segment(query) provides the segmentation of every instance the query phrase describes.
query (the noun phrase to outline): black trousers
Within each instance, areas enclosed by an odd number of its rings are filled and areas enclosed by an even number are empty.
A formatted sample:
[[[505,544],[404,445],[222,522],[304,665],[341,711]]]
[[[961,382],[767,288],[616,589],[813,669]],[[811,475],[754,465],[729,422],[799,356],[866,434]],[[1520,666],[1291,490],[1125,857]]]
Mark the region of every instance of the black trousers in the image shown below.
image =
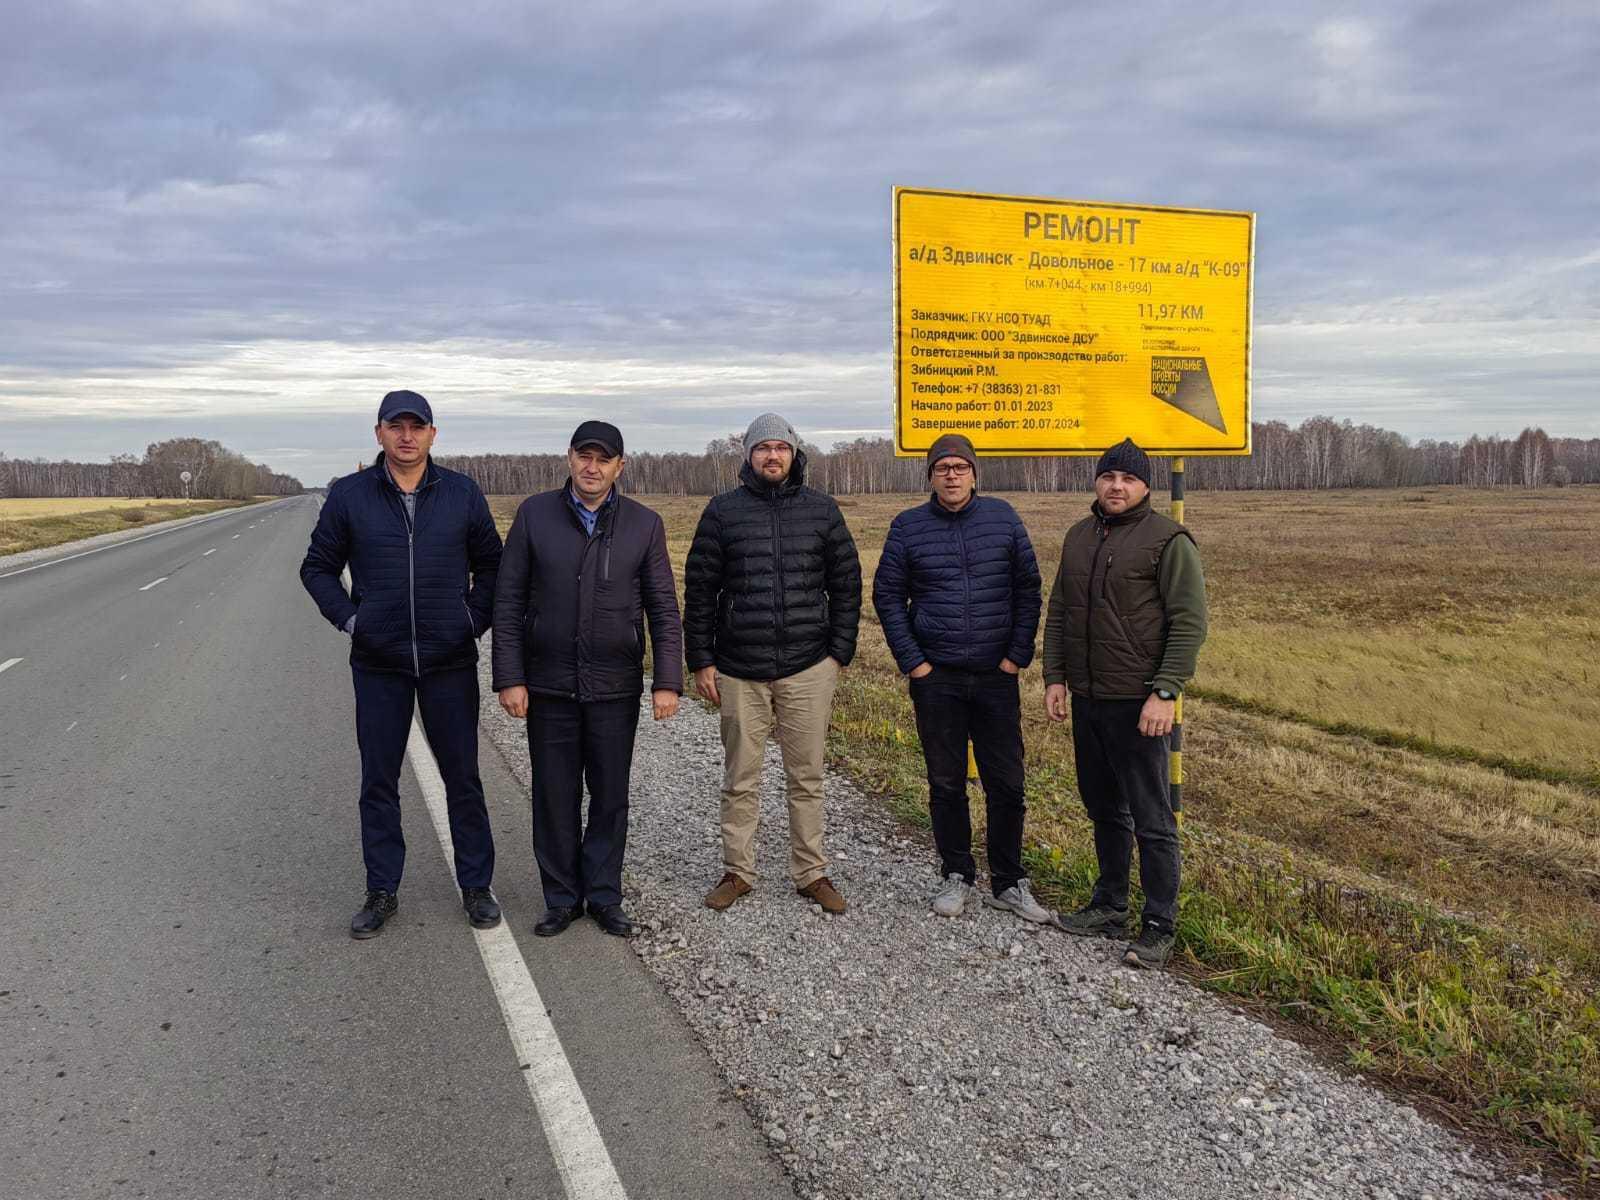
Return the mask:
[[[362,773],[359,806],[367,888],[397,892],[401,880],[406,852],[399,801],[399,780],[414,711],[420,713],[422,726],[444,781],[457,884],[462,888],[490,886],[496,858],[478,765],[479,684],[475,666],[423,675],[420,679],[407,674],[352,668]]]
[[[1078,784],[1088,815],[1093,823],[1099,874],[1091,903],[1125,909],[1128,904],[1132,850],[1138,844],[1141,880],[1145,896],[1143,921],[1170,931],[1175,923],[1180,879],[1180,855],[1177,828],[1168,793],[1170,737],[1146,737],[1137,730],[1143,700],[1097,701],[1073,695],[1071,707]]]
[[[1025,809],[1019,678],[1001,670],[971,671],[936,666],[931,673],[909,684],[928,775],[932,829],[941,864],[941,875],[959,874],[971,885],[977,872],[971,848],[971,824],[967,794],[967,746],[970,739],[985,793],[987,820],[987,849],[992,890],[996,896],[1025,876],[1021,858]]]
[[[640,706],[638,697],[586,702],[531,694],[527,719],[533,786],[533,840],[546,907],[617,904],[622,901],[621,877],[626,841],[631,763]],[[582,794],[586,783],[590,795],[587,826],[583,823]]]

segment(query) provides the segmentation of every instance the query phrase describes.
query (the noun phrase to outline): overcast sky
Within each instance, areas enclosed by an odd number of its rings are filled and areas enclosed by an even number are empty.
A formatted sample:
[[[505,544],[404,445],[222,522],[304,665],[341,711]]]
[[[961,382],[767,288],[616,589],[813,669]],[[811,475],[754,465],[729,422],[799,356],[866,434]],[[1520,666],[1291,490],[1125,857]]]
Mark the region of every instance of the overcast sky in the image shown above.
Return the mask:
[[[636,449],[692,449],[774,407],[816,443],[889,432],[892,399],[890,187],[900,185],[1257,211],[1255,418],[1297,421],[1315,412],[1376,423],[1415,437],[1515,432],[1532,422],[1555,434],[1600,436],[1600,6],[1579,2],[1239,6],[1225,3],[639,3],[276,4],[259,0],[135,4],[5,1],[0,57],[0,453],[100,459],[171,435],[199,433],[318,485],[368,453],[378,397],[406,385],[434,401],[441,451],[558,449],[583,415],[615,419]]]

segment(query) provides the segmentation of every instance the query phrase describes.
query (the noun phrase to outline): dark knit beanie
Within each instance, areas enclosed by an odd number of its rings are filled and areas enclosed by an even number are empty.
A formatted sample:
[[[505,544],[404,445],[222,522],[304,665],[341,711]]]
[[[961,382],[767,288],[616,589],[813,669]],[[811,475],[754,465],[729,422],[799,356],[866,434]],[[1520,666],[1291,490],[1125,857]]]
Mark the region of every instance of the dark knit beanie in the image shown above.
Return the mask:
[[[957,457],[969,462],[976,476],[978,469],[976,453],[970,440],[961,434],[950,433],[941,436],[935,441],[928,452],[926,461],[927,475],[931,480],[934,466],[941,458]]]
[[[1109,471],[1118,471],[1135,476],[1150,488],[1152,472],[1150,460],[1147,454],[1129,438],[1125,438],[1122,442],[1106,450],[1100,457],[1096,466],[1096,477]]]

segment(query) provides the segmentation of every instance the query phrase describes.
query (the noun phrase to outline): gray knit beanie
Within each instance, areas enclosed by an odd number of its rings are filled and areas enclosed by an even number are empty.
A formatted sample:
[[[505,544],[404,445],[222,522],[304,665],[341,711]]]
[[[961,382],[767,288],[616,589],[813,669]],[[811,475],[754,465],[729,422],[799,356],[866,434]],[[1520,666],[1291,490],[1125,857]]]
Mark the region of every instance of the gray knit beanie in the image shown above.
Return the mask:
[[[1152,469],[1149,457],[1130,437],[1107,450],[1100,456],[1096,466],[1096,477],[1109,471],[1116,470],[1139,478],[1147,487],[1151,486]]]
[[[973,446],[969,439],[958,433],[949,433],[939,437],[928,450],[926,461],[927,476],[931,479],[934,466],[941,458],[957,457],[969,462],[975,475],[978,470],[977,456]]]
[[[748,426],[744,439],[744,446],[747,462],[754,447],[762,442],[771,440],[782,441],[798,452],[800,445],[799,437],[790,423],[778,414],[769,412],[759,416]]]

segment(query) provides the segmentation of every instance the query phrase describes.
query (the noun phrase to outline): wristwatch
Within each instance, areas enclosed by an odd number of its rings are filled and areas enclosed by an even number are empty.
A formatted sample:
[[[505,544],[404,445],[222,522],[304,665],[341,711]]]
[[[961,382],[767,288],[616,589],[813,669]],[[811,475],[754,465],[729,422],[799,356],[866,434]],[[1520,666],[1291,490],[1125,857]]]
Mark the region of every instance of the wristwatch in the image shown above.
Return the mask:
[[[1159,687],[1154,689],[1154,694],[1163,701],[1172,701],[1176,699],[1176,694],[1164,688]]]

